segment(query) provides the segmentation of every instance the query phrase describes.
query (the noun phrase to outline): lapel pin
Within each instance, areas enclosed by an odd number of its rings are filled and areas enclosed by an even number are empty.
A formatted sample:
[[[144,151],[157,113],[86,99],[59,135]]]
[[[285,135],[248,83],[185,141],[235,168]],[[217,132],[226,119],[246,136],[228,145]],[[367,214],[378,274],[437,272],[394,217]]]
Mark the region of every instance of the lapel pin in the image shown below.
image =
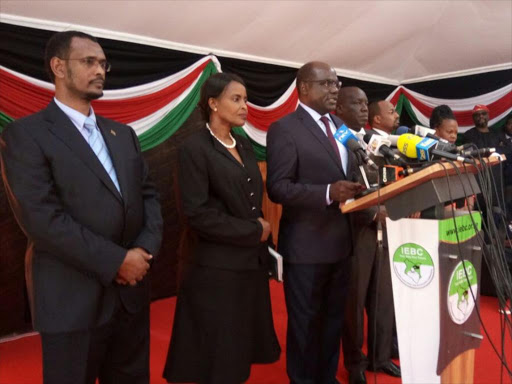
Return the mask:
[[[114,136],[116,136],[116,132],[112,129],[111,128],[110,133]]]

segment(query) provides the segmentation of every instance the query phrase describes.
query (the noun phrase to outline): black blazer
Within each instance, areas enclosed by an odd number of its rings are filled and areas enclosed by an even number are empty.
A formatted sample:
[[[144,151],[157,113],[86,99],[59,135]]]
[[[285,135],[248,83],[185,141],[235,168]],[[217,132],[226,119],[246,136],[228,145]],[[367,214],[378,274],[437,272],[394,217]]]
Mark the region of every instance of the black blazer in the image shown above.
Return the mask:
[[[90,147],[63,111],[52,101],[47,108],[35,114],[14,122],[6,128],[0,140],[2,172],[8,198],[17,220],[28,239],[25,264],[27,284],[35,330],[43,332],[67,332],[95,327],[110,320],[118,296],[130,313],[148,304],[149,285],[147,277],[135,287],[121,287],[113,282],[128,248],[139,246],[156,256],[161,242],[162,220],[156,191],[148,180],[148,174],[135,132],[128,126],[97,116],[97,122],[109,150],[119,181],[122,197]]]
[[[297,110],[274,123],[270,126],[267,137],[267,188],[270,199],[283,205],[283,211],[280,223],[278,248],[281,254],[291,263],[334,263],[350,255],[352,251],[351,230],[348,215],[341,214],[338,201],[327,207],[326,198],[327,185],[340,180],[357,181],[355,156],[349,151],[349,157],[346,176],[327,137],[309,114],[300,105]],[[337,127],[343,123],[336,116],[330,115]]]
[[[197,235],[197,240],[192,247],[192,263],[201,265],[234,270],[246,270],[259,268],[268,261],[267,243],[260,243],[262,227],[257,218],[263,216],[261,209],[263,190],[263,185],[260,172],[250,142],[241,136],[233,134],[237,142],[236,147],[245,166],[243,166],[213,137],[205,127],[192,135],[183,143],[179,153],[178,174],[181,200],[184,214],[190,227]]]

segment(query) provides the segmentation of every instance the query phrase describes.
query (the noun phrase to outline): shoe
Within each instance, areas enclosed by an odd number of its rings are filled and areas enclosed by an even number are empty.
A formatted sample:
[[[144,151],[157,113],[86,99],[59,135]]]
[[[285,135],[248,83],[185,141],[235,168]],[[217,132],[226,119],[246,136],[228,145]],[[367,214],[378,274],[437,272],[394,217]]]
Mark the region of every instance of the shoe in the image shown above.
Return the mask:
[[[376,369],[370,368],[367,370],[374,372],[374,371],[379,372],[381,372],[393,377],[401,377],[401,371],[400,367],[391,361],[390,361]]]
[[[349,372],[349,384],[366,384],[367,382],[366,378],[365,373],[364,371],[356,370],[357,371],[353,371]]]

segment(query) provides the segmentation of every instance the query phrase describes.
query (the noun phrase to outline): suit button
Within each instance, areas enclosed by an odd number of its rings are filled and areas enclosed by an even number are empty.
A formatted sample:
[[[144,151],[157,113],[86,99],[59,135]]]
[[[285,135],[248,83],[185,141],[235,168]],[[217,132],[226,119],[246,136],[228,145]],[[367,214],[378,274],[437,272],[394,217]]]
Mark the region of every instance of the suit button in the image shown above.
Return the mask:
[[[251,180],[250,176],[247,180],[247,182],[250,182]]]
[[[254,195],[254,193],[252,191],[250,194],[250,197],[253,197]]]
[[[253,212],[255,209],[256,211],[256,207],[252,207]]]

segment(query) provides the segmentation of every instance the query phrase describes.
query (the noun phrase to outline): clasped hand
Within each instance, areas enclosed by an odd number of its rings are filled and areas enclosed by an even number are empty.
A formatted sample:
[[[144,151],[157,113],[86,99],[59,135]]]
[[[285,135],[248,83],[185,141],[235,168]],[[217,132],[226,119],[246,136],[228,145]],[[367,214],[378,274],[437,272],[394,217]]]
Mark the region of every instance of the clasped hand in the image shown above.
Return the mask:
[[[115,280],[118,284],[125,285],[129,285],[133,286],[143,279],[150,267],[149,261],[154,257],[151,254],[147,253],[144,249],[137,247],[128,250],[124,260],[119,269]]]

